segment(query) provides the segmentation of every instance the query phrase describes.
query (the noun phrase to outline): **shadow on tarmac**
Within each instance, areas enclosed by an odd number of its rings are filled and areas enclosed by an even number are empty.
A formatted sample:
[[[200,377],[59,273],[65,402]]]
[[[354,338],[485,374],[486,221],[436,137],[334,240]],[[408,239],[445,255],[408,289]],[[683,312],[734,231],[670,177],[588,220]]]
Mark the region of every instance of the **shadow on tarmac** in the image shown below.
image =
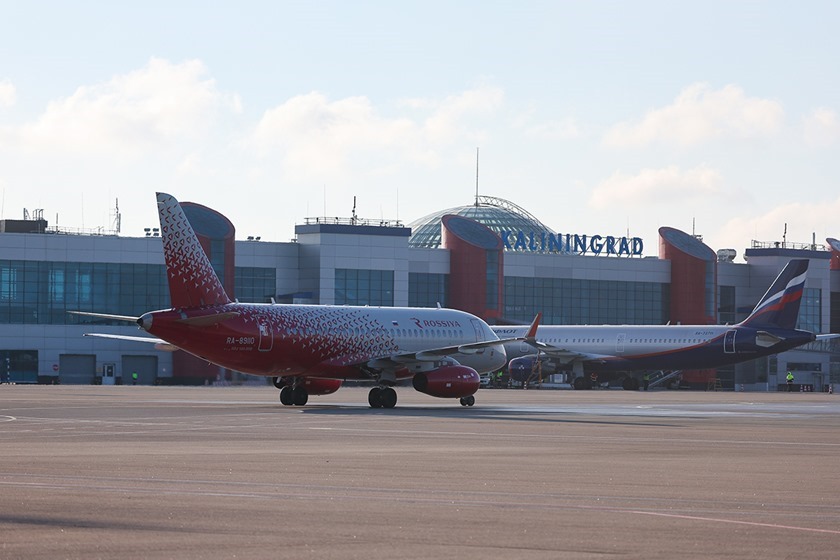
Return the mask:
[[[398,406],[392,409],[376,409],[360,406],[318,405],[307,405],[303,407],[290,407],[306,415],[350,416],[355,417],[362,416],[369,417],[373,416],[411,418],[421,418],[425,417],[479,420],[490,420],[553,423],[562,423],[635,426],[682,427],[672,423],[663,423],[661,417],[633,413],[631,421],[628,416],[622,415],[624,419],[602,420],[582,418],[582,414],[564,410],[511,408],[487,407],[446,407]],[[651,422],[651,418],[656,418],[657,422]]]

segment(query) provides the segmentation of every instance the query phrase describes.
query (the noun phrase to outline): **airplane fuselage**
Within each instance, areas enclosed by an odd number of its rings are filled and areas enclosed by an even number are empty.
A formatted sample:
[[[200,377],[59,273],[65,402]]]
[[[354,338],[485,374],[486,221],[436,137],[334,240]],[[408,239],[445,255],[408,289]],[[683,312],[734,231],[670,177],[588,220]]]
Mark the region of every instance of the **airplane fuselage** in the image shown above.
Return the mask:
[[[365,378],[364,367],[377,368],[376,358],[408,352],[418,352],[417,360],[407,360],[407,366],[394,368],[396,378],[410,378],[417,372],[439,366],[445,357],[424,354],[428,349],[495,340],[496,336],[483,321],[467,313],[450,309],[402,308],[230,303],[200,308],[163,310],[144,314],[137,323],[148,332],[176,346],[218,365],[252,374],[272,376],[312,375],[342,379]],[[449,355],[459,363],[482,373],[496,370],[504,366],[506,359],[504,348],[500,345]]]
[[[714,368],[788,350],[814,340],[814,334],[806,331],[768,328],[758,329],[738,325],[730,326],[710,325],[628,326],[542,326],[537,329],[537,341],[571,352],[587,355],[582,364],[586,372],[699,369]],[[528,343],[515,342],[504,345],[508,360],[536,354],[536,349]],[[499,337],[519,336],[528,328],[523,326],[491,327]],[[563,362],[563,354],[559,353],[559,361]]]

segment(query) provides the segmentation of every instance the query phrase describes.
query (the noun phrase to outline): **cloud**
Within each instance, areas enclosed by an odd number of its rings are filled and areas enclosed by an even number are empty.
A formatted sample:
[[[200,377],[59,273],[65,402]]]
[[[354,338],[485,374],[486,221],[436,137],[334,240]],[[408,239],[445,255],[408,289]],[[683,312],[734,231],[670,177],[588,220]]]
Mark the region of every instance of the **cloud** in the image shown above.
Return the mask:
[[[693,200],[720,194],[722,179],[719,172],[706,166],[701,166],[684,171],[675,165],[659,169],[644,169],[634,176],[630,176],[617,172],[596,187],[590,197],[589,204],[598,210],[618,205],[637,206],[644,206]]]
[[[817,147],[829,147],[840,143],[840,120],[836,111],[828,108],[818,108],[805,118],[803,123],[804,137],[807,144]]]
[[[580,128],[574,119],[569,118],[559,121],[547,122],[528,125],[523,130],[526,136],[537,138],[552,140],[569,140],[579,138],[581,134]]]
[[[24,125],[15,132],[23,147],[32,151],[51,150],[68,153],[93,153],[133,157],[150,150],[164,149],[177,140],[198,140],[210,127],[221,109],[238,113],[241,109],[239,97],[219,92],[213,80],[206,77],[207,69],[198,59],[177,64],[165,60],[153,58],[141,69],[122,75],[115,76],[108,81],[96,85],[79,87],[71,96],[51,101],[42,115],[35,121]]]
[[[837,226],[837,217],[840,213],[840,197],[833,200],[816,200],[812,202],[792,202],[775,207],[757,215],[732,218],[715,231],[714,236],[707,236],[707,242],[714,248],[731,247],[736,243],[748,248],[751,240],[766,242],[781,241],[787,224],[786,241],[794,243],[809,244],[815,236],[816,244],[825,244],[825,237],[840,237],[840,226]]]
[[[16,90],[14,85],[9,80],[0,81],[0,108],[5,108],[13,106],[16,101]]]
[[[776,101],[746,96],[742,89],[731,84],[719,90],[712,90],[707,84],[699,83],[689,86],[680,93],[671,105],[650,111],[639,122],[622,122],[607,131],[603,139],[603,144],[608,147],[643,147],[655,143],[674,143],[684,146],[694,145],[720,138],[757,138],[775,135],[781,127],[785,114],[780,103]]]
[[[441,160],[443,148],[477,138],[476,127],[469,120],[491,114],[501,106],[503,95],[499,89],[483,87],[439,100],[425,99],[409,99],[400,103],[407,116],[389,117],[379,113],[367,97],[359,96],[332,101],[324,94],[317,92],[297,96],[265,112],[249,139],[249,144],[261,158],[279,160],[287,177],[313,177],[327,178],[344,176],[350,166],[363,162],[371,174],[390,168],[397,159],[433,167]]]

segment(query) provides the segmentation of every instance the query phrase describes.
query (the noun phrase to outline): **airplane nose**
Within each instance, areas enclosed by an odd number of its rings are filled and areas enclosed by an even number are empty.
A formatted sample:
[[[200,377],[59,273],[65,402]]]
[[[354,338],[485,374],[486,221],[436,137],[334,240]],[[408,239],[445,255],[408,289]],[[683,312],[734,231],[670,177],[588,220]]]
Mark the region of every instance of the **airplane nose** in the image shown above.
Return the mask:
[[[507,357],[505,349],[503,345],[500,345],[492,347],[494,351],[492,355],[494,362],[494,369],[500,369],[504,367],[507,362]]]
[[[137,320],[137,324],[144,330],[149,331],[151,327],[153,322],[153,318],[151,313],[145,313]]]

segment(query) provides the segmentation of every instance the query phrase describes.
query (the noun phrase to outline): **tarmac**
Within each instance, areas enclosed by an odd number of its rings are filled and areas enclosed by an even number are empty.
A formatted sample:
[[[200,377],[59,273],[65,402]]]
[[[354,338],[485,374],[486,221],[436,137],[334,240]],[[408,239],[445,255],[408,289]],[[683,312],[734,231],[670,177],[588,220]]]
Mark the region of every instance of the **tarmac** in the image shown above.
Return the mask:
[[[366,388],[347,387],[330,396],[312,397],[307,407],[282,407],[274,387],[1,386],[0,391],[0,559],[119,558],[519,559],[840,558],[840,394],[784,393],[479,390],[474,408],[420,394],[409,387],[398,387],[399,402],[394,410],[369,409]]]

